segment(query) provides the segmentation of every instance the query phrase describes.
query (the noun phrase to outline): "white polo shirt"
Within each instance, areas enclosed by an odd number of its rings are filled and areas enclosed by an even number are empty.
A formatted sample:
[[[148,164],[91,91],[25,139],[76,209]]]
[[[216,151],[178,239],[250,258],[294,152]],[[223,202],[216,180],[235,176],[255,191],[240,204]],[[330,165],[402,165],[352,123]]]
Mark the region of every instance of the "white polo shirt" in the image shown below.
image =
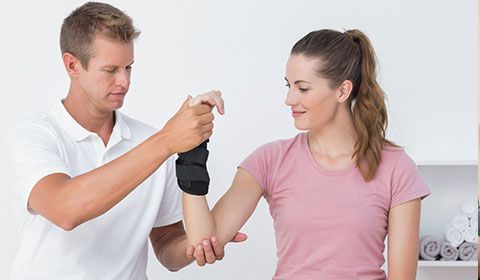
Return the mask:
[[[126,197],[106,213],[79,226],[71,231],[66,231],[58,227],[28,207],[28,198],[33,187],[41,178],[54,173],[64,173],[72,177],[82,174],[103,165],[127,152],[155,133],[156,129],[115,111],[116,120],[111,137],[106,147],[98,135],[88,131],[75,121],[59,100],[48,113],[43,113],[20,123],[11,130],[7,139],[7,148],[10,170],[10,188],[18,202],[18,213],[21,218],[21,242],[12,269],[11,279],[46,279],[51,280],[62,279],[116,279],[147,279],[146,273],[148,238],[152,228],[172,224],[182,220],[181,193],[177,185],[173,157],[169,158],[162,166]]]

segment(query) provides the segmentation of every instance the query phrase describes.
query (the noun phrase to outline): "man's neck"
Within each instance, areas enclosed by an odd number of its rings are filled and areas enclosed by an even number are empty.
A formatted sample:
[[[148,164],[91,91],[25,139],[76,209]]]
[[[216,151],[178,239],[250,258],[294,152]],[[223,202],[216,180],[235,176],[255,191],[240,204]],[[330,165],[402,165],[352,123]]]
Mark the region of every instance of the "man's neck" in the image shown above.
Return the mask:
[[[115,115],[113,111],[109,112],[103,111],[96,106],[91,101],[87,100],[82,100],[86,98],[79,98],[79,94],[75,94],[70,91],[67,96],[63,101],[63,104],[68,113],[73,117],[76,122],[89,131],[98,134],[102,139],[106,146],[113,130],[113,127],[115,123]]]

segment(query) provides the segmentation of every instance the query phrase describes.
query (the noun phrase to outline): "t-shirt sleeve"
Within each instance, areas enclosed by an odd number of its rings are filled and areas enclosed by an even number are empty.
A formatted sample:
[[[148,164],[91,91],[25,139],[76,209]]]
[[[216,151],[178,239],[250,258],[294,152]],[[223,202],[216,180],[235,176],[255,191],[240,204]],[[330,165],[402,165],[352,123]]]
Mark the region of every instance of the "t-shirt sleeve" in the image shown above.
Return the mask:
[[[182,192],[178,186],[175,171],[175,156],[171,156],[165,163],[166,172],[164,184],[165,185],[162,199],[157,216],[155,222],[154,227],[159,227],[169,225],[181,221],[183,218],[182,205],[181,198]]]
[[[245,170],[254,177],[257,182],[263,190],[263,196],[268,199],[268,197],[271,191],[270,190],[272,179],[272,166],[274,166],[274,158],[275,143],[269,143],[259,147],[246,158],[238,167]]]
[[[9,183],[12,193],[20,198],[28,213],[33,214],[37,214],[29,207],[28,202],[31,191],[38,181],[47,176],[56,173],[63,173],[71,177],[69,169],[64,160],[61,158],[56,139],[53,133],[46,128],[38,124],[30,123],[21,123],[13,128],[9,133],[6,140],[6,147],[7,162],[9,177]]]
[[[394,207],[409,201],[419,198],[423,199],[431,193],[427,185],[421,176],[417,167],[413,160],[412,160],[403,150],[398,159],[392,175],[392,180],[391,199],[390,208]]]

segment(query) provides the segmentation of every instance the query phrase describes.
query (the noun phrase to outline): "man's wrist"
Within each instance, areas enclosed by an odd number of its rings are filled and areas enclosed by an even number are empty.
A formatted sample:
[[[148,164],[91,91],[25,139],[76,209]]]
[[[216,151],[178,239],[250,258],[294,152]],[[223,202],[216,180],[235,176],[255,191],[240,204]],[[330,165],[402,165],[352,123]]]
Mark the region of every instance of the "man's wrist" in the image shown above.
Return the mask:
[[[153,144],[153,149],[158,157],[155,157],[161,160],[165,158],[169,158],[171,156],[176,153],[176,152],[172,146],[172,141],[168,136],[166,132],[160,131],[151,137],[151,140]]]

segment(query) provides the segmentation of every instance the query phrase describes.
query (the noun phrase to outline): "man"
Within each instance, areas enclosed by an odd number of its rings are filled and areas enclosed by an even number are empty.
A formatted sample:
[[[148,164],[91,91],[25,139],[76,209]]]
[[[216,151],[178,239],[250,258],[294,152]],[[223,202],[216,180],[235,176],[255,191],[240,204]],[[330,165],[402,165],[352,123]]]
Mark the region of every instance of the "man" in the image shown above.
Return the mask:
[[[193,248],[188,247],[182,222],[181,200],[175,177],[173,155],[190,150],[212,136],[213,123],[212,105],[217,105],[219,112],[223,112],[223,102],[217,93],[210,93],[193,101],[190,96],[160,131],[119,113],[130,85],[130,75],[134,58],[134,39],[139,35],[128,16],[109,4],[89,2],[73,11],[62,23],[60,39],[63,61],[71,82],[66,99],[56,103],[50,112],[40,114],[17,125],[10,132],[7,140],[10,157],[12,191],[24,206],[21,243],[13,265],[11,279],[146,279],[148,236],[159,261],[173,272],[193,262]],[[206,247],[204,259],[196,257],[199,264],[210,263],[223,257],[223,249],[216,241]],[[237,235],[236,241],[244,240],[245,236]]]

